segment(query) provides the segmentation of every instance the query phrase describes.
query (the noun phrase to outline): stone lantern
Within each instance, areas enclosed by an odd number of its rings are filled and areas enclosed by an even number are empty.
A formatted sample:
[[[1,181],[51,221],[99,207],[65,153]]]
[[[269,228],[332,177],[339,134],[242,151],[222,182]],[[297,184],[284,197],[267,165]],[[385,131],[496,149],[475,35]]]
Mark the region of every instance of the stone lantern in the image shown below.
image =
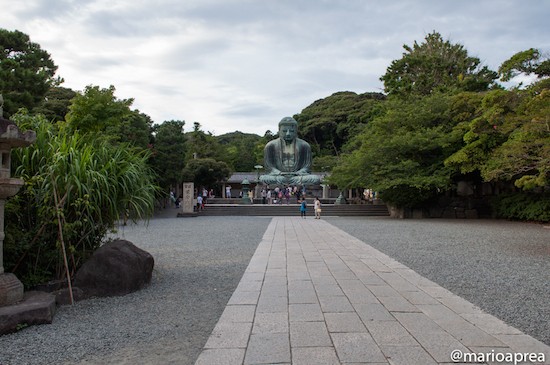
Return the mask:
[[[263,166],[258,164],[253,167],[256,169],[256,180],[255,191],[254,196],[257,198],[261,197],[261,192],[262,186],[261,188],[260,174],[260,170],[263,169]]]
[[[347,204],[346,201],[345,196],[344,198],[343,192],[344,191],[340,190],[340,194],[339,195],[335,201],[334,205],[335,204]]]
[[[23,285],[13,273],[4,273],[3,260],[4,220],[4,210],[6,199],[16,194],[24,183],[23,180],[10,177],[11,162],[11,149],[17,147],[22,147],[27,146],[35,141],[36,135],[34,131],[29,131],[22,133],[14,123],[8,120],[3,118],[1,106],[2,102],[0,95],[0,307],[15,304],[23,299]]]

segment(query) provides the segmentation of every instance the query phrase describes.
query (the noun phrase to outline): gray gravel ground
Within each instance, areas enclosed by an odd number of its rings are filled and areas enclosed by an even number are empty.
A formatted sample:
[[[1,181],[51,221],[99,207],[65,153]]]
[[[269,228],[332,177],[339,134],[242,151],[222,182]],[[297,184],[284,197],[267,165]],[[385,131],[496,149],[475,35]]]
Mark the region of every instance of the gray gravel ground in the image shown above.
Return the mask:
[[[389,218],[335,218],[325,218],[332,224],[381,251],[424,276],[480,307],[487,312],[550,346],[550,228],[540,224],[490,220],[396,220]]]
[[[119,234],[152,254],[156,260],[152,284],[143,290],[123,297],[94,299],[59,308],[52,325],[30,327],[14,334],[0,336],[0,364],[193,364],[233,292],[270,221],[269,217],[200,217],[196,218],[158,218],[151,220],[148,228],[137,226],[127,228]],[[323,217],[329,222],[369,244],[512,325],[550,345],[550,230],[541,225],[487,220],[395,220],[387,218],[351,218]]]
[[[16,333],[0,337],[0,365],[56,364],[193,364],[218,320],[249,262],[269,223],[271,218],[253,217],[152,218],[147,229],[142,225],[120,230],[119,235],[152,254],[155,259],[155,267],[151,285],[140,291],[121,297],[95,299],[79,302],[73,306],[59,307],[52,325],[33,326]]]

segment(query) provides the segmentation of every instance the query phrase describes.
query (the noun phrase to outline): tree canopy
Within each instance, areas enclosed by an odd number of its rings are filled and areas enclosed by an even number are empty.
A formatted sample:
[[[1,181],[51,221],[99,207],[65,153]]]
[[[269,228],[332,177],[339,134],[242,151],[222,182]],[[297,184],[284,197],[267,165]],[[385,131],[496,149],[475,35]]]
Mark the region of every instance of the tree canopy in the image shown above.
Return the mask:
[[[478,58],[469,56],[463,45],[453,44],[449,40],[444,40],[440,34],[434,31],[426,36],[423,42],[419,44],[415,41],[412,46],[404,45],[405,51],[401,59],[394,60],[380,80],[384,82],[384,90],[389,95],[407,96],[412,95],[418,95],[422,96],[429,95],[435,92],[483,91],[488,89],[498,77],[497,73],[482,65]]]
[[[97,86],[88,85],[85,89],[83,93],[78,93],[73,99],[66,118],[69,126],[72,130],[78,130],[84,133],[99,133],[112,132],[117,130],[124,119],[128,117],[131,113],[132,99],[125,99],[121,100],[115,97],[115,87],[111,85],[109,88],[101,88]]]
[[[224,156],[223,148],[221,146],[217,138],[210,132],[204,132],[201,128],[200,123],[194,122],[193,130],[186,133],[187,151],[186,160],[189,160],[199,158],[212,158],[216,160],[223,160]]]
[[[224,154],[223,160],[231,167],[233,171],[242,171],[240,172],[254,171],[254,166],[263,163],[263,149],[266,143],[263,138],[258,135],[236,131],[237,132],[227,133],[216,137],[221,146],[224,151],[223,156]]]
[[[59,122],[64,121],[67,114],[73,98],[77,95],[77,92],[69,88],[58,86],[50,88],[45,95],[43,100],[35,107],[31,110],[35,114],[41,114],[45,116],[48,121],[55,122]]]
[[[398,206],[413,206],[440,191],[448,189],[452,182],[452,170],[445,167],[443,163],[446,156],[460,145],[462,135],[452,132],[456,122],[453,116],[453,97],[438,94],[415,101],[394,99],[388,100],[385,104],[385,113],[371,121],[355,139],[357,149],[344,156],[341,162],[333,171],[329,181],[342,188],[363,186],[381,192],[384,200]]]
[[[40,103],[50,88],[60,83],[61,79],[54,77],[57,67],[51,58],[49,53],[42,49],[38,44],[31,41],[29,36],[19,31],[10,31],[0,28],[0,92],[5,100],[4,111],[6,118],[17,112],[19,108],[31,109]]]
[[[478,170],[486,181],[511,181],[519,188],[530,189],[550,185],[550,130],[548,118],[550,114],[550,89],[546,89],[541,92],[532,93],[528,90],[503,90],[493,91],[480,96],[481,106],[479,115],[471,120],[465,127],[462,147],[446,159],[445,165],[458,167],[461,173],[467,173]]]
[[[159,180],[159,184],[165,191],[176,185],[182,181],[182,171],[185,166],[187,149],[186,137],[184,133],[184,129],[185,121],[172,120],[166,121],[159,125],[153,127],[154,134],[153,145],[153,155],[151,159],[151,164],[158,176]]]
[[[225,162],[216,160],[212,158],[196,158],[188,161],[183,171],[183,177],[184,181],[194,181],[196,188],[201,187],[210,188],[215,185],[228,178],[230,174],[230,168]]]
[[[477,176],[481,181],[508,183],[525,190],[546,189],[550,184],[550,130],[548,126],[550,86],[548,82],[547,60],[535,49],[520,52],[505,62],[498,71],[504,81],[520,73],[535,74],[539,80],[524,90],[516,88],[505,90],[493,83],[497,74],[481,66],[478,59],[469,57],[462,45],[453,45],[435,32],[427,36],[424,43],[405,48],[408,52],[399,60],[393,61],[383,78],[389,98],[377,106],[376,114],[362,114],[371,118],[354,138],[347,138],[337,165],[328,180],[342,188],[367,187],[380,192],[384,201],[400,207],[416,207],[443,193],[452,190],[456,181]],[[338,118],[332,115],[331,123]]]
[[[299,122],[299,134],[312,145],[312,150],[316,156],[338,156],[341,152],[343,145],[358,132],[375,116],[379,113],[381,101],[385,100],[385,95],[378,93],[371,93],[357,94],[353,92],[337,92],[326,98],[317,100],[293,117]]]
[[[543,57],[540,51],[534,48],[530,48],[530,49],[516,53],[509,59],[502,63],[498,71],[502,81],[508,81],[520,74],[534,74],[539,78],[541,78],[550,76],[550,59],[547,57]]]

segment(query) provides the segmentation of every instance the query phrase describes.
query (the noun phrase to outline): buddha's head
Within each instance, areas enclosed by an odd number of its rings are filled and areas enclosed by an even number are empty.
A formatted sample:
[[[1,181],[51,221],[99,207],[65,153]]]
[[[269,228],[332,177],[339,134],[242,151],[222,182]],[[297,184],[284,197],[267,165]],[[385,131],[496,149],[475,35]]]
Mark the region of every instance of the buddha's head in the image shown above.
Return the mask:
[[[289,143],[295,140],[297,136],[297,128],[298,130],[297,122],[294,118],[290,117],[284,117],[279,123],[279,137]]]

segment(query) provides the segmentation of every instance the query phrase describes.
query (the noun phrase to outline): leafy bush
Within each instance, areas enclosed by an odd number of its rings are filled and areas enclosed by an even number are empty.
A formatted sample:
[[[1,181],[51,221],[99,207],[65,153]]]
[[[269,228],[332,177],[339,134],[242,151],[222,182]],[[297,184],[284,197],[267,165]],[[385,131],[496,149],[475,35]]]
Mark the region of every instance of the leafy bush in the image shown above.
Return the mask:
[[[89,137],[75,133],[70,134],[62,129],[58,130],[44,118],[20,115],[13,118],[22,130],[33,129],[37,134],[37,140],[31,146],[13,151],[12,166],[17,167],[14,176],[25,179],[25,186],[6,205],[5,268],[14,273],[28,286],[52,279],[59,279],[65,276],[64,255],[69,258],[67,265],[72,273],[98,248],[108,231],[112,229],[121,216],[135,220],[149,217],[153,213],[156,188],[153,182],[153,175],[146,163],[148,157],[147,152],[122,144],[114,145],[106,139]]]
[[[424,190],[405,185],[396,186],[380,192],[380,198],[385,202],[391,205],[402,208],[411,208],[418,207],[425,203],[435,196],[438,192],[430,190]]]
[[[541,194],[522,192],[523,193],[508,194],[496,196],[492,202],[493,207],[498,217],[502,218],[515,219],[529,221],[547,222],[550,221],[550,193]]]

